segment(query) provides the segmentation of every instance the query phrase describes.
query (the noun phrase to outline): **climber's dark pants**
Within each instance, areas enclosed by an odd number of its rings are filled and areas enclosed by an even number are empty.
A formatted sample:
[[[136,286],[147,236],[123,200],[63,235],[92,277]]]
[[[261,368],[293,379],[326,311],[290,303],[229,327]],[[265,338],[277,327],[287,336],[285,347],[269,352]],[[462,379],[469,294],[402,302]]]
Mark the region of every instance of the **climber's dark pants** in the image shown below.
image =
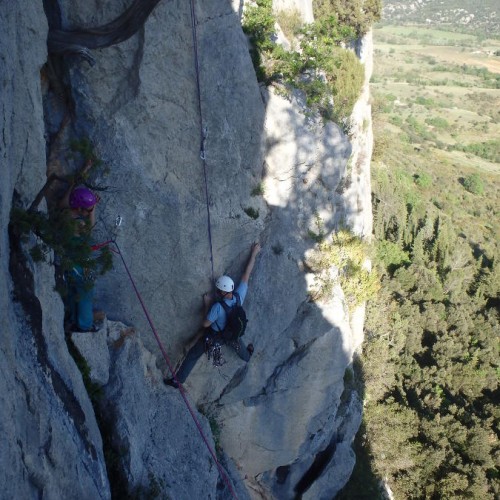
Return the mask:
[[[176,379],[183,384],[194,367],[199,358],[205,353],[206,339],[217,340],[220,344],[225,344],[220,333],[214,332],[211,328],[207,328],[204,333],[191,348],[188,352],[184,360],[176,374]],[[239,345],[239,349],[234,349],[240,358],[246,362],[249,362],[251,356],[241,338],[238,341]]]

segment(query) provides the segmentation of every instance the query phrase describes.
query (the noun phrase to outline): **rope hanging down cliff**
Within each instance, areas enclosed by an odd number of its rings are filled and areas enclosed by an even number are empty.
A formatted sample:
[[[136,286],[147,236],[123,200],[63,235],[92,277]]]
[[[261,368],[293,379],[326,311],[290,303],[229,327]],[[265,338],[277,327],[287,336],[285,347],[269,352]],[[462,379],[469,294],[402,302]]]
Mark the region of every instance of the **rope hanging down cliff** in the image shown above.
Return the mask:
[[[206,157],[205,146],[207,130],[203,125],[203,118],[201,96],[200,76],[199,65],[197,38],[196,23],[197,25],[194,0],[190,0],[191,14],[191,21],[193,44],[195,71],[197,92],[200,130],[200,159],[202,160],[204,177],[204,181],[206,201],[207,218],[208,236],[210,251],[211,272],[212,284],[216,283],[215,282],[214,263],[210,213],[209,200]]]

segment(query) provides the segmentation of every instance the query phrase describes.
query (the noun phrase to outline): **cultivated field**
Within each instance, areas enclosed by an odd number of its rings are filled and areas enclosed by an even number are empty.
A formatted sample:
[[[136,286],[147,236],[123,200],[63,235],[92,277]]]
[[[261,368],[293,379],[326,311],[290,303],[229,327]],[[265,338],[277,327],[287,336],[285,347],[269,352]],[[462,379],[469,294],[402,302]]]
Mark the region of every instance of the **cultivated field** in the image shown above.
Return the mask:
[[[486,239],[496,248],[498,244],[500,200],[500,40],[490,40],[472,35],[410,26],[403,27],[385,26],[374,30],[375,62],[372,86],[376,144],[375,157],[392,168],[404,168],[409,175],[428,175],[433,179],[432,188],[420,195],[430,199],[468,232],[473,232],[475,241]],[[484,183],[483,197],[475,197],[462,188],[461,181],[473,173],[479,173]],[[374,160],[374,172],[378,168]]]
[[[399,180],[413,182],[414,196],[437,207],[442,217],[450,218],[457,231],[484,251],[488,258],[498,260],[500,238],[500,40],[430,28],[410,26],[384,26],[374,30],[375,59],[372,81],[375,146],[372,168],[374,179],[386,170],[398,172]],[[475,194],[464,188],[464,180],[472,175],[479,175],[481,187]]]

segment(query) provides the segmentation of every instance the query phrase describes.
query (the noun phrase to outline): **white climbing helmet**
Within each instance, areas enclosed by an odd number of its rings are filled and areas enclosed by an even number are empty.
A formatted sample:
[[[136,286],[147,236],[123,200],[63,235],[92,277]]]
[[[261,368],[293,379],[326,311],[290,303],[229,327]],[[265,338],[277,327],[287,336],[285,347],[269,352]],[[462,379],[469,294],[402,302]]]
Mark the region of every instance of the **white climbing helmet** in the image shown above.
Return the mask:
[[[218,278],[215,284],[217,289],[218,289],[225,292],[232,292],[234,289],[234,283],[232,279],[228,276],[225,275]]]

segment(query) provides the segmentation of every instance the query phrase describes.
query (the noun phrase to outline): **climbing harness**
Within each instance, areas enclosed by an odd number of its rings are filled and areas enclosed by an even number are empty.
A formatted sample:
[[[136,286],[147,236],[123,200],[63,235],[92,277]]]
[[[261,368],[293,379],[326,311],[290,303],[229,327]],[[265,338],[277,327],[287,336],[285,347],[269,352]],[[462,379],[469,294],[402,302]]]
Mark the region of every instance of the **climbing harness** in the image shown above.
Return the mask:
[[[212,360],[213,367],[220,367],[224,365],[226,361],[222,356],[222,343],[210,336],[205,337],[205,350],[207,357],[208,361]]]

